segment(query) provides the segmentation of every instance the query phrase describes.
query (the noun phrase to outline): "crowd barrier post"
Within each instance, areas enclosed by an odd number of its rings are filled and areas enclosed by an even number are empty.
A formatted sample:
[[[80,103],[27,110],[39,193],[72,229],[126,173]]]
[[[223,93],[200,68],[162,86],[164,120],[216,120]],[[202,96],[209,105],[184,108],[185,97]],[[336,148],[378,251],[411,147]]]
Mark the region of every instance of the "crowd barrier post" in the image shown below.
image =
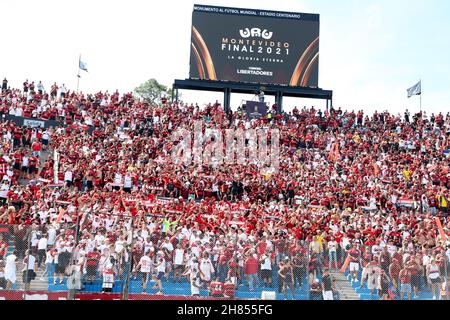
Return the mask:
[[[122,291],[122,299],[125,300],[129,300],[130,275],[133,271],[134,265],[133,263],[134,259],[133,254],[133,250],[135,243],[135,223],[139,224],[140,220],[134,220],[140,218],[138,217],[132,217],[131,226],[131,243],[127,246],[127,250],[129,250],[128,259],[128,266],[125,279],[124,278],[124,283]],[[119,274],[120,272],[120,265],[119,267]]]

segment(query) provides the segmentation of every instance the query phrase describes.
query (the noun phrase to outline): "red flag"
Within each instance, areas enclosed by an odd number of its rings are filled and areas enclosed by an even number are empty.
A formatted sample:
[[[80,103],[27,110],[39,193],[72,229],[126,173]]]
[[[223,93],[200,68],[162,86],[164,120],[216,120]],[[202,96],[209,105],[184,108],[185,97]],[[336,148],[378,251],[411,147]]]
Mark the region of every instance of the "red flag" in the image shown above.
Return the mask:
[[[341,269],[341,272],[344,273],[345,273],[346,270],[350,262],[350,254],[346,259]]]
[[[59,214],[55,222],[56,222],[57,225],[61,220],[66,212],[67,211],[62,208],[59,209]]]
[[[440,219],[437,217],[435,217],[435,220],[437,225],[442,239],[445,240],[447,239],[447,237],[441,223]]]

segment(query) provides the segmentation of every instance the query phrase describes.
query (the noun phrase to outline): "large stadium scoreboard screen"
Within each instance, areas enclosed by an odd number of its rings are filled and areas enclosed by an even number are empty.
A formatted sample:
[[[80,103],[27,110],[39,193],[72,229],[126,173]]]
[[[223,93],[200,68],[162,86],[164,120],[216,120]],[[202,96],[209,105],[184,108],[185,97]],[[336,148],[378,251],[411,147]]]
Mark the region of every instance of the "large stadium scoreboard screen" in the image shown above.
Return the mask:
[[[191,54],[190,61],[190,79],[196,79],[240,82],[310,87],[318,87],[319,55],[319,39],[320,19],[318,14],[295,13],[219,7],[200,5],[194,5],[192,20]]]

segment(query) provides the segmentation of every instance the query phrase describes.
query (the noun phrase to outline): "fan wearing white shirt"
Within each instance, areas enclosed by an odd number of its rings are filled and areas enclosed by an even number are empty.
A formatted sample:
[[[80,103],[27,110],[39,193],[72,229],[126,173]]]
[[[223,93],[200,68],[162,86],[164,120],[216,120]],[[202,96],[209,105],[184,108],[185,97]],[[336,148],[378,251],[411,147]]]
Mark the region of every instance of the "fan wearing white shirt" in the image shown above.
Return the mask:
[[[372,253],[374,257],[378,257],[382,250],[381,246],[378,244],[376,244],[372,246]]]
[[[22,159],[22,168],[21,168],[23,173],[20,175],[23,177],[25,177],[28,171],[29,163],[29,157],[28,155],[24,155],[24,157]]]
[[[215,271],[211,261],[209,258],[209,254],[205,252],[202,259],[201,259],[199,268],[201,273],[201,277],[203,282],[206,286],[207,287],[209,287],[209,283],[212,279],[212,275]]]
[[[42,263],[43,262],[46,255],[48,241],[46,233],[39,239],[37,247],[38,251],[38,268],[40,268]]]
[[[153,279],[156,283],[154,287],[152,288],[159,288],[159,290],[156,294],[163,294],[162,281],[161,279],[164,277],[166,270],[166,262],[164,256],[164,254],[161,250],[159,253],[158,251],[157,261],[155,265],[156,266],[157,276]]]
[[[247,234],[246,233],[241,230],[243,229],[238,229],[238,239],[243,241],[246,242],[248,237],[247,238]]]
[[[60,94],[61,98],[65,98],[65,97],[67,91],[67,87],[66,89],[65,84],[63,84],[60,88]]]
[[[128,193],[131,193],[132,183],[132,177],[127,173],[124,178],[124,191]]]
[[[146,292],[147,284],[149,280],[149,276],[151,273],[153,268],[153,262],[151,257],[152,253],[150,251],[147,255],[143,255],[140,260],[137,266],[136,267],[135,272],[138,271],[142,279],[142,289],[145,294]]]
[[[23,281],[25,284],[25,290],[29,290],[31,280],[33,280],[35,276],[34,267],[36,259],[30,249],[25,252],[25,257],[23,261],[23,270],[22,268],[23,276]]]
[[[392,243],[391,243],[386,247],[388,247],[388,251],[391,257],[397,252],[397,247]]]
[[[200,247],[200,242],[198,239],[198,241],[191,245],[191,251],[192,255],[198,258],[200,257],[200,250],[199,245]]]
[[[144,226],[143,226],[140,233],[140,237],[143,239],[145,239],[150,236],[150,233],[149,233],[147,228]]]
[[[122,179],[122,174],[118,172],[115,175],[114,180],[114,184],[115,184],[114,188],[117,192],[118,191],[120,190],[120,186],[121,186],[123,182]]]
[[[148,235],[144,241],[144,254],[147,254],[149,252],[154,252],[155,250],[153,242],[151,240],[150,235],[149,237]]]
[[[190,279],[191,287],[191,295],[194,297],[199,297],[200,295],[200,291],[202,283],[201,282],[200,272],[196,271],[198,272],[193,273]]]
[[[184,257],[185,253],[185,252],[184,248],[183,250],[180,243],[179,243],[174,251],[173,255],[174,271],[174,282],[176,283],[178,279],[181,284],[181,277],[185,267]]]
[[[72,184],[73,174],[70,168],[68,168],[68,171],[67,169],[64,175],[64,180],[69,188]]]
[[[54,250],[52,249],[48,249],[50,250],[46,251],[45,269],[40,279],[41,281],[45,281],[45,276],[52,277],[55,271],[55,267],[54,260],[55,260],[54,255]]]
[[[182,229],[181,233],[187,238],[185,239],[190,239],[191,236],[191,232],[184,226]]]
[[[23,110],[21,106],[17,107],[19,108],[16,108],[15,112],[15,116],[18,117],[22,117],[23,115]]]
[[[334,237],[332,237],[330,241],[327,243],[328,247],[329,263],[329,270],[332,270],[332,265],[333,259],[335,264],[335,268],[336,270],[338,265],[337,258],[337,250],[338,244],[334,239]]]
[[[56,230],[53,225],[51,225],[48,230],[48,238],[47,242],[48,246],[53,246],[55,244],[56,236]]]
[[[270,256],[266,256],[265,254],[261,256],[261,266],[260,264],[261,270],[261,277],[266,287],[272,287],[272,262]]]

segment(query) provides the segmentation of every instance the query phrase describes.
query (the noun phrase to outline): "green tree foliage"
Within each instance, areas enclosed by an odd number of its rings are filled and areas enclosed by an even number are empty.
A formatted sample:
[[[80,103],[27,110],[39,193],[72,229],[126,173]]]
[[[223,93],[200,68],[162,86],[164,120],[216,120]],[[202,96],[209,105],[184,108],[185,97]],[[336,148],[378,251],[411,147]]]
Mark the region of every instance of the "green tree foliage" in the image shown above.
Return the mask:
[[[154,105],[158,105],[162,104],[161,97],[164,96],[170,101],[172,92],[172,89],[164,85],[159,83],[156,79],[150,79],[139,86],[134,90],[135,94],[136,94],[150,104]]]

